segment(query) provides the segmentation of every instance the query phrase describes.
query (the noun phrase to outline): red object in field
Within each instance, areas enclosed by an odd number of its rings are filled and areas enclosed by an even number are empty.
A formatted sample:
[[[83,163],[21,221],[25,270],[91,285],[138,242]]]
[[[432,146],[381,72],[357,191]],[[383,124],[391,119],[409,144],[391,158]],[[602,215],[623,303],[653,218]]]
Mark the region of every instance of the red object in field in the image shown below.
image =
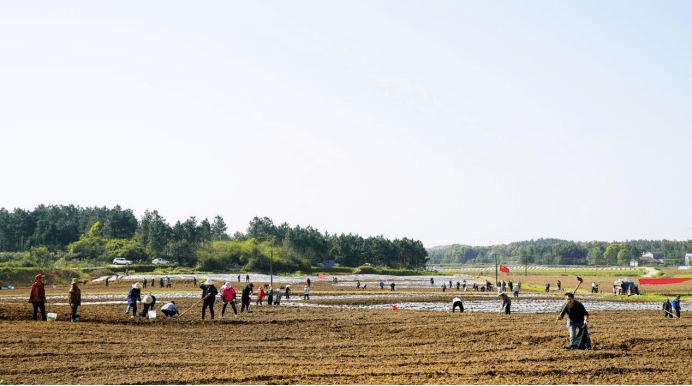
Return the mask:
[[[681,283],[687,281],[692,280],[692,278],[640,278],[639,280],[638,278],[640,285],[647,284],[655,285],[668,284],[672,284]]]
[[[396,310],[397,312],[398,308],[397,306],[393,306],[392,308],[395,312]]]
[[[318,275],[317,277],[321,279],[325,279],[326,277],[326,275]]]
[[[502,272],[506,273],[510,273],[510,272],[509,268],[506,267],[502,265],[499,266],[499,271]]]

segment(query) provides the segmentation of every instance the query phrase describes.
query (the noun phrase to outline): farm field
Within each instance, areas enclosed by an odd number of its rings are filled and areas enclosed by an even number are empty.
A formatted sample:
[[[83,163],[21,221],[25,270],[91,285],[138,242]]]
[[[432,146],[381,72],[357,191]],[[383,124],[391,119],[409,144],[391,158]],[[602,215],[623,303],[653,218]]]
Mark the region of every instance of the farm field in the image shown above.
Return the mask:
[[[81,320],[77,324],[64,321],[69,307],[56,299],[47,309],[58,314],[58,322],[30,322],[31,308],[27,302],[28,288],[0,292],[0,357],[0,379],[12,384],[422,384],[691,384],[692,376],[685,367],[692,352],[692,319],[686,311],[681,319],[664,319],[660,310],[592,311],[590,329],[594,351],[571,351],[561,348],[568,342],[564,322],[554,323],[555,313],[515,313],[507,316],[498,312],[476,312],[469,308],[479,297],[494,302],[489,295],[451,290],[443,294],[439,288],[403,288],[394,292],[377,289],[356,292],[354,287],[314,280],[310,299],[301,305],[251,306],[251,313],[219,319],[221,302],[216,302],[217,320],[200,320],[198,306],[180,318],[149,320],[124,315],[124,303],[114,304],[106,295],[122,295],[122,302],[132,282],[123,281],[108,287],[96,283],[83,286],[83,296],[104,295],[103,303],[93,299],[79,309]],[[386,303],[390,297],[406,295],[409,302],[449,302],[459,294],[470,312],[456,312],[382,308],[346,308]],[[167,291],[154,290],[161,299],[191,291],[188,297],[175,298],[182,312],[197,303],[200,290],[180,284]],[[547,298],[562,299],[561,294],[537,294],[518,299],[517,303]],[[589,284],[586,277],[577,297],[583,301],[601,298],[588,294]],[[46,286],[48,297],[66,295],[67,286]],[[574,276],[559,278],[567,288],[573,287]],[[536,286],[554,278],[536,277]],[[638,302],[633,298],[619,297],[618,302]],[[371,294],[377,298],[345,296]]]

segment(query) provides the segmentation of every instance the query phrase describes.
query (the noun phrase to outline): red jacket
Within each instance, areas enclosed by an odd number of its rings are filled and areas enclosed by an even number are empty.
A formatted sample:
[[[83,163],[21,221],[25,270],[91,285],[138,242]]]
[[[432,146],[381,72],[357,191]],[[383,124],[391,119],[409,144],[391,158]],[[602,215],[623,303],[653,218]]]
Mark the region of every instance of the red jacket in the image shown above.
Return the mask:
[[[44,303],[46,300],[44,285],[43,283],[37,280],[33,284],[31,288],[31,290],[29,302],[31,303],[43,301]]]
[[[222,294],[223,300],[226,302],[233,301],[236,292],[232,285],[223,289]]]
[[[262,300],[264,296],[264,291],[262,287],[260,287],[258,291],[258,296],[257,294],[258,300]]]

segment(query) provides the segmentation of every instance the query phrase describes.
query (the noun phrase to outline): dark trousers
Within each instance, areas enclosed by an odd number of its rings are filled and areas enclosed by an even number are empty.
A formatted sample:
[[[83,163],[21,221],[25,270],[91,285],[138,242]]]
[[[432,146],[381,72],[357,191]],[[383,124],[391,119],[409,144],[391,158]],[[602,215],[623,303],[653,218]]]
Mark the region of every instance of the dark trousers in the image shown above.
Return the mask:
[[[241,311],[239,312],[244,312],[245,310],[249,312],[250,299],[242,299],[241,302]]]
[[[77,315],[77,308],[80,306],[76,305],[72,305],[71,308],[71,312],[70,319],[72,320],[76,319]]]
[[[154,310],[154,304],[144,304],[143,308],[142,317],[147,317],[147,314],[150,309]]]
[[[506,304],[504,308],[504,310],[505,314],[509,314],[511,313],[510,310],[510,304]]]
[[[228,304],[230,304],[233,310],[236,315],[238,314],[234,300],[229,302],[224,302],[222,309],[222,315],[221,313],[222,318],[225,314],[225,311]]]
[[[463,313],[464,309],[462,302],[458,301],[453,303],[453,307],[452,312],[454,312],[457,307],[458,307],[461,313]]]
[[[202,308],[202,319],[206,318],[205,317],[205,312],[207,308],[209,308],[209,312],[212,320],[214,319],[214,306],[215,298],[208,298],[210,299],[205,299]]]
[[[514,291],[514,297],[518,297],[519,296],[519,292],[518,291]]]
[[[32,320],[37,320],[37,314],[39,309],[40,309],[42,320],[46,321],[47,319],[46,313],[45,310],[45,303],[44,301],[41,301],[37,302],[32,302],[33,308],[33,313]]]
[[[162,312],[165,316],[169,317],[173,317],[176,314],[175,311],[166,310],[162,310]]]
[[[137,310],[137,303],[136,301],[130,304],[130,305],[132,312],[132,316],[136,316]]]
[[[267,298],[268,304],[268,305],[272,305],[273,303],[273,295],[269,294]]]

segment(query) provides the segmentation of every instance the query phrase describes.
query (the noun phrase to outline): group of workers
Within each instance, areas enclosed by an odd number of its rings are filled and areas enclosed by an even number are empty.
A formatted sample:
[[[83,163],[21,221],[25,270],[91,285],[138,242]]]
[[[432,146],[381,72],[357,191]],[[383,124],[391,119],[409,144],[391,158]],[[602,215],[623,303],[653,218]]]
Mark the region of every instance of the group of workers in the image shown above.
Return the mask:
[[[574,294],[567,292],[565,296],[565,303],[556,320],[561,320],[567,315],[567,327],[571,344],[565,349],[591,349],[591,344],[587,329],[589,315],[582,303],[574,299]],[[131,319],[137,316],[137,302],[143,304],[143,310],[139,315],[143,317],[147,316],[148,312],[155,309],[156,298],[152,292],[142,297],[141,290],[146,285],[146,278],[142,283],[138,282],[133,284],[127,296],[127,307],[126,314],[131,314]],[[31,288],[29,301],[33,307],[32,320],[37,320],[39,311],[43,320],[47,320],[45,308],[46,295],[43,281],[46,275],[37,274]],[[214,281],[208,279],[199,286],[202,291],[201,301],[203,302],[201,313],[202,320],[204,320],[208,309],[211,319],[214,319],[214,303],[219,292],[216,288]],[[266,295],[269,305],[279,305],[283,294],[289,300],[291,292],[290,284],[275,290],[267,284],[259,288],[257,296],[257,305],[261,304]],[[68,296],[70,308],[70,323],[80,320],[77,311],[81,303],[81,291],[79,287],[81,281],[75,278],[71,280]],[[503,282],[497,282],[500,289],[498,296],[501,301],[501,309],[506,314],[511,314],[511,300],[504,290],[508,287],[517,297],[522,283]],[[236,307],[236,290],[230,282],[226,282],[221,288],[220,295],[223,302],[221,317],[225,317],[226,307],[230,304],[235,316],[238,317],[238,311]],[[675,317],[680,318],[681,308],[679,295],[674,300],[666,299],[663,305],[664,317],[669,318]],[[254,284],[249,281],[249,276],[245,276],[247,284],[243,289],[241,295],[241,312],[249,312],[250,298],[253,293]],[[173,300],[161,307],[161,312],[167,317],[172,317],[180,313]],[[455,297],[452,302],[452,313],[458,308],[460,312],[464,311],[463,303],[459,297]],[[310,279],[308,279],[304,291],[304,299],[309,301]],[[592,283],[592,293],[598,291],[597,283]],[[561,282],[557,281],[557,289],[561,289]],[[457,290],[462,285],[457,281]],[[442,283],[443,292],[447,283]],[[466,291],[466,280],[462,286]],[[486,282],[486,287],[491,288],[490,283]],[[429,279],[434,286],[434,278]],[[380,287],[384,288],[384,283],[380,282]],[[356,284],[360,288],[360,280]],[[393,282],[390,290],[394,290]],[[166,280],[170,284],[170,277]],[[549,289],[548,283],[545,290]],[[160,284],[164,281],[162,277]]]

